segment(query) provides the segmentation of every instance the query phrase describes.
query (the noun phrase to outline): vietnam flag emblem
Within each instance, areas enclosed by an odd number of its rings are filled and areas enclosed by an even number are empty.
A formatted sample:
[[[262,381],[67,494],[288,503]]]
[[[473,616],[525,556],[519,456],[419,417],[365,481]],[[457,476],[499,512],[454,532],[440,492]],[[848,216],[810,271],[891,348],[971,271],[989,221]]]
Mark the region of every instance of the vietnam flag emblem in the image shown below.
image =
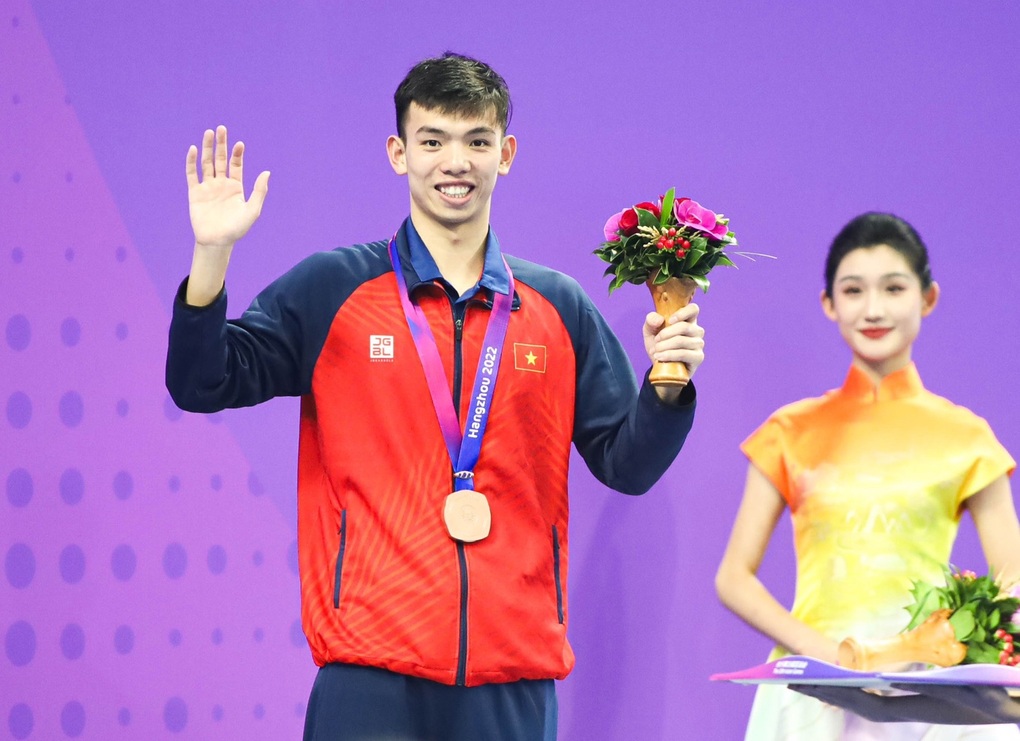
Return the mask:
[[[514,352],[515,368],[519,370],[545,373],[547,364],[547,350],[546,346],[542,345],[519,343],[514,343]]]

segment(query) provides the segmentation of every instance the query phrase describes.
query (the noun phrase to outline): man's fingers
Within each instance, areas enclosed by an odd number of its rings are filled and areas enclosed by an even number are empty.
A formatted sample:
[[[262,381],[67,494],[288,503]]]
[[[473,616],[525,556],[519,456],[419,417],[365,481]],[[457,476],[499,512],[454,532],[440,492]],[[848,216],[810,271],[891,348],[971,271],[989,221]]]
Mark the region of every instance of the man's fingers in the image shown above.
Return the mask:
[[[222,177],[227,175],[227,131],[225,126],[221,125],[216,128],[216,142],[214,164],[215,170],[214,175]]]
[[[198,185],[197,163],[198,151],[196,145],[191,145],[188,150],[186,158],[186,176],[189,189]]]
[[[229,165],[229,176],[234,179],[243,184],[243,169],[244,147],[243,142],[237,141],[233,147]]]
[[[213,156],[214,138],[214,133],[211,129],[207,129],[203,134],[201,154],[201,166],[202,180],[204,181],[214,176]]]
[[[682,322],[688,322],[695,323],[700,312],[700,308],[696,303],[691,303],[680,309],[671,316],[668,321],[669,324],[674,324]]]
[[[256,180],[254,186],[251,196],[248,202],[250,207],[254,210],[256,219],[261,212],[268,190],[268,183],[270,175],[270,171],[263,171]]]

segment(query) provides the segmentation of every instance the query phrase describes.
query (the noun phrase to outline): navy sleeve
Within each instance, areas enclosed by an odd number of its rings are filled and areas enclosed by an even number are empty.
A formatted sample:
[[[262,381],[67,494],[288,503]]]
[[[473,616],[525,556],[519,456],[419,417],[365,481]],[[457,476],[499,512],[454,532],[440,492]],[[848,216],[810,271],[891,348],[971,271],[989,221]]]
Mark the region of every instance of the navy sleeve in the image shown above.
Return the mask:
[[[636,383],[630,361],[617,338],[596,308],[585,298],[583,315],[580,319],[575,346],[577,361],[577,382],[575,408],[574,443],[593,474],[607,486],[626,494],[642,494],[652,487],[665,472],[678,454],[692,426],[696,404],[696,392],[691,382],[685,387],[677,403],[668,404],[661,401],[646,376],[639,388]]]
[[[165,383],[174,402],[185,411],[209,413],[228,408],[251,406],[277,396],[297,396],[309,393],[316,362],[333,320],[343,301],[364,281],[390,269],[385,254],[385,243],[375,243],[311,255],[260,293],[238,320],[226,320],[227,299],[224,291],[209,307],[192,307],[185,303],[186,280],[181,286],[175,299],[169,337]]]
[[[693,424],[697,395],[692,382],[684,389],[677,403],[667,404],[661,401],[646,377],[639,388],[631,363],[619,341],[600,313],[576,281],[562,274],[524,261],[514,260],[512,264],[515,275],[541,293],[556,307],[572,340],[576,361],[576,385],[573,442],[593,475],[610,488],[628,494],[643,494],[661,478],[679,452]]]

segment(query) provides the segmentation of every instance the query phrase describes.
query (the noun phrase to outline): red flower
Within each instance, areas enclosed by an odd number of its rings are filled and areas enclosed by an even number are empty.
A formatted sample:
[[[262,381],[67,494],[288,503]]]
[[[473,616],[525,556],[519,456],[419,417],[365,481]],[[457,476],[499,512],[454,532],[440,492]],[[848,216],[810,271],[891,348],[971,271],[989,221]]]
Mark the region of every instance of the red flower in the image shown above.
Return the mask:
[[[636,209],[639,208],[652,212],[657,218],[661,215],[661,206],[650,202],[642,202],[622,212],[619,219],[618,227],[622,235],[626,237],[636,233],[639,222],[639,218]]]

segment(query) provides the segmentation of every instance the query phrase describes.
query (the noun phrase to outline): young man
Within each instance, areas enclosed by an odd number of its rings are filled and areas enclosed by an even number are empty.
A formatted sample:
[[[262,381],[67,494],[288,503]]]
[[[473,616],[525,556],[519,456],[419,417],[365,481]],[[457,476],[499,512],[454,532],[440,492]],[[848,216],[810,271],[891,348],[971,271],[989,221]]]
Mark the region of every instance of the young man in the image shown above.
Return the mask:
[[[696,396],[692,384],[679,391],[639,386],[619,342],[576,282],[549,269],[504,255],[488,223],[495,180],[509,172],[518,146],[506,130],[511,105],[504,80],[486,64],[450,53],[415,65],[395,93],[398,132],[386,141],[390,165],[409,182],[410,214],[391,239],[312,255],[264,290],[239,320],[226,322],[225,272],[233,247],[257,219],[267,193],[269,173],[260,174],[248,201],[242,192],[243,144],[235,143],[229,161],[226,129],[205,132],[200,153],[191,146],[186,161],[191,219],[196,241],[191,271],[175,302],[167,365],[167,386],[179,407],[199,413],[258,403],[277,395],[302,396],[297,518],[303,625],[318,671],[304,726],[306,739],[550,739],[557,732],[554,680],[565,677],[575,661],[567,639],[567,468],[572,441],[597,479],[622,492],[643,494],[671,464],[692,424]],[[649,358],[686,363],[692,374],[703,360],[703,333],[693,304],[667,320],[649,313],[643,331]]]

